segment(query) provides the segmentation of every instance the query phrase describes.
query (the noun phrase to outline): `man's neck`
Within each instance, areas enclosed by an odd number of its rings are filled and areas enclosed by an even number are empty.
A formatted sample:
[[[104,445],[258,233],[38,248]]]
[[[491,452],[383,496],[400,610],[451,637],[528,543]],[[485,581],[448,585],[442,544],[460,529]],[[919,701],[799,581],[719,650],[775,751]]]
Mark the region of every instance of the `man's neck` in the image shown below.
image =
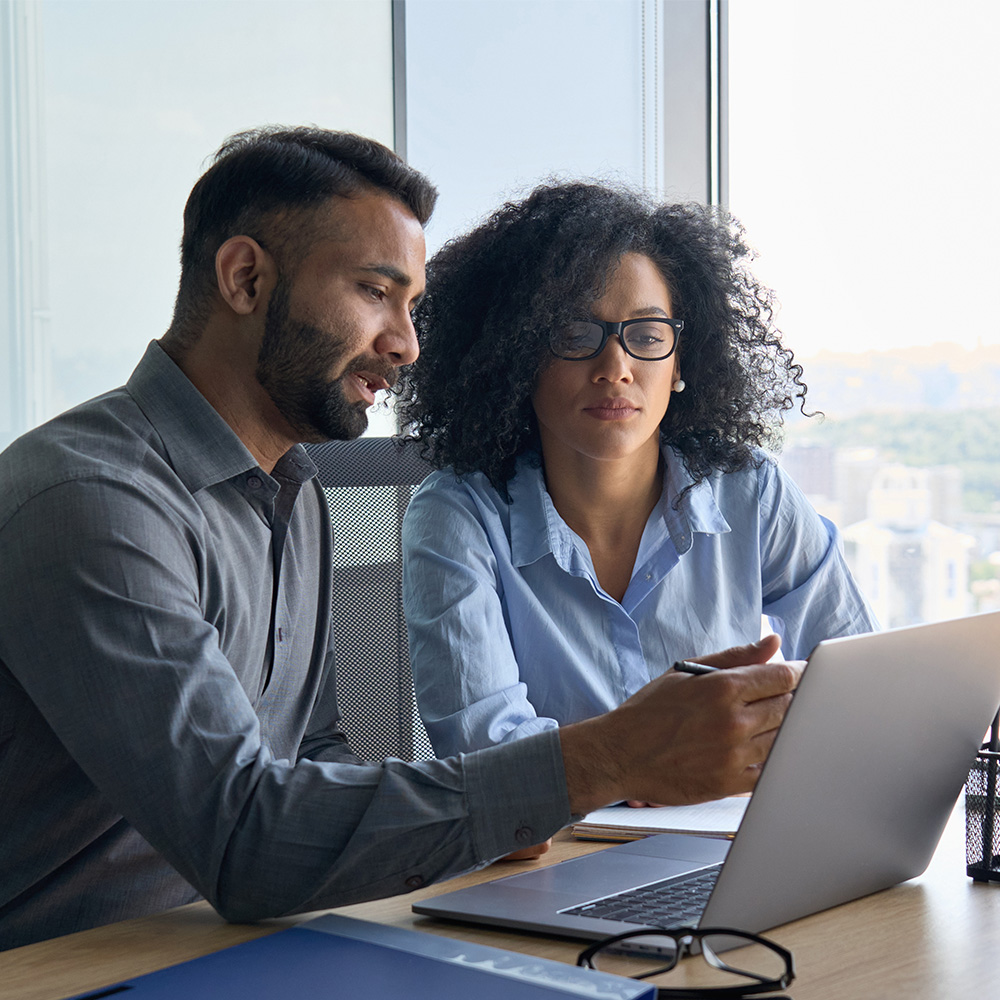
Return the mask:
[[[185,375],[220,415],[251,453],[262,470],[270,474],[278,460],[298,441],[298,436],[282,415],[256,378],[253,365],[249,364],[245,346],[238,348],[233,344],[233,337],[207,330],[181,352],[168,340],[160,344]]]

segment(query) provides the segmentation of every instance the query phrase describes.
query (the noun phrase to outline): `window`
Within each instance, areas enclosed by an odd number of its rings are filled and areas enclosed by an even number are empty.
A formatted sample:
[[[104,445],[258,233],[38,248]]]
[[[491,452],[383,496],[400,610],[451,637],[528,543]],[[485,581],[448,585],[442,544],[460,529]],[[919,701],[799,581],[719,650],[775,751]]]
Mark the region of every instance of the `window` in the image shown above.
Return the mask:
[[[596,178],[624,181],[670,197],[706,199],[719,190],[718,67],[718,3],[647,0],[507,0],[482,4],[460,0],[407,0],[405,5],[406,95],[406,158],[433,178],[442,195],[427,233],[431,252],[452,236],[469,229],[508,198],[519,198],[546,179]],[[716,127],[710,136],[713,109]]]
[[[168,327],[179,272],[178,255],[184,200],[211,153],[229,133],[268,122],[310,123],[362,132],[393,145],[392,30],[390,2],[357,3],[350,0],[205,0],[190,4],[161,0],[126,3],[109,0],[4,0],[0,4],[0,60],[8,70],[0,84],[5,157],[0,165],[0,215],[6,237],[0,267],[0,369],[7,384],[0,386],[0,447],[41,420],[126,380],[148,342]]]
[[[789,0],[729,4],[729,178],[731,205],[761,253],[758,273],[779,292],[781,327],[804,366],[812,407],[826,412],[825,422],[791,418],[783,461],[820,509],[841,525],[853,567],[885,626],[898,625],[1000,607],[997,550],[1000,546],[1000,332],[992,303],[1000,206],[987,176],[995,155],[995,117],[1000,88],[993,48],[1000,29],[1000,8],[986,0],[890,0],[805,4]]]
[[[148,340],[161,335],[169,322],[176,283],[182,206],[191,186],[224,135],[264,122],[309,123],[360,131],[397,147],[439,184],[443,198],[428,234],[431,250],[502,202],[552,175],[621,178],[673,197],[707,199],[724,193],[720,0],[508,0],[486,3],[443,0],[245,0],[238,8],[228,0],[118,2],[114,0],[0,0],[0,55],[8,71],[0,83],[0,127],[8,153],[0,163],[0,218],[5,236],[0,262],[0,447],[43,419],[126,379]],[[373,431],[391,430],[391,415],[375,413]]]

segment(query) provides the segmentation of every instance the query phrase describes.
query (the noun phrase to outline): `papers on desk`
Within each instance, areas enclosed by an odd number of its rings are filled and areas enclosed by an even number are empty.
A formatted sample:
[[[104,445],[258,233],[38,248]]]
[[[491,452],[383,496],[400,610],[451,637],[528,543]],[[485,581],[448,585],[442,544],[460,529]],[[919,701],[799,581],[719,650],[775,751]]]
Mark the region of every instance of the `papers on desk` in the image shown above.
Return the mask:
[[[328,914],[303,924],[98,991],[78,996],[73,1000],[94,1000],[125,992],[135,1000],[283,1000],[290,998],[356,997],[360,1000],[444,1000],[474,997],[478,1000],[654,1000],[657,988],[643,982],[469,942]]]
[[[733,838],[742,819],[750,798],[743,796],[737,796],[695,805],[648,808],[631,808],[624,805],[608,807],[594,811],[572,826],[572,834],[579,839],[621,841],[634,840],[657,834],[679,833],[721,838]]]

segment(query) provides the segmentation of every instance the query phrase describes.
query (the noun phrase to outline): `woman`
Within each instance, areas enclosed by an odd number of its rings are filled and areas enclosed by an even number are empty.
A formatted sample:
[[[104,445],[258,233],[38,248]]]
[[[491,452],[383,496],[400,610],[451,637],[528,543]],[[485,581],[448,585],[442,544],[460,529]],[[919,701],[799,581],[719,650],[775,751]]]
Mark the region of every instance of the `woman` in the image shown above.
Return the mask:
[[[404,527],[404,593],[418,703],[435,750],[442,755],[471,750],[595,715],[614,707],[678,659],[758,638],[763,613],[774,621],[786,658],[802,658],[823,638],[872,630],[876,624],[843,562],[835,527],[818,516],[795,486],[761,450],[795,399],[805,401],[802,371],[772,325],[771,295],[745,269],[749,254],[740,227],[720,211],[695,205],[653,206],[631,192],[581,183],[541,187],[523,202],[506,205],[470,234],[449,243],[430,263],[427,293],[415,316],[423,352],[404,394],[403,417],[440,471],[429,476],[410,504]]]

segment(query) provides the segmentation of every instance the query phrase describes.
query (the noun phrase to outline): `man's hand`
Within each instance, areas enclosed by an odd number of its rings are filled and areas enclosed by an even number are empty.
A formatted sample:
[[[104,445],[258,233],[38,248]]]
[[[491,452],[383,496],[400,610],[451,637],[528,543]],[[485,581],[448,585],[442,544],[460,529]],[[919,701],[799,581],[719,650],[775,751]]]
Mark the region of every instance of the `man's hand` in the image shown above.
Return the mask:
[[[613,801],[634,800],[674,805],[701,802],[752,790],[801,676],[801,664],[765,663],[778,649],[779,637],[769,636],[757,642],[695,659],[727,670],[696,676],[668,671],[616,709],[604,715],[559,729],[572,812],[582,815]]]
[[[550,850],[552,842],[552,838],[550,838],[539,844],[517,850],[499,859],[501,861],[535,860]]]

